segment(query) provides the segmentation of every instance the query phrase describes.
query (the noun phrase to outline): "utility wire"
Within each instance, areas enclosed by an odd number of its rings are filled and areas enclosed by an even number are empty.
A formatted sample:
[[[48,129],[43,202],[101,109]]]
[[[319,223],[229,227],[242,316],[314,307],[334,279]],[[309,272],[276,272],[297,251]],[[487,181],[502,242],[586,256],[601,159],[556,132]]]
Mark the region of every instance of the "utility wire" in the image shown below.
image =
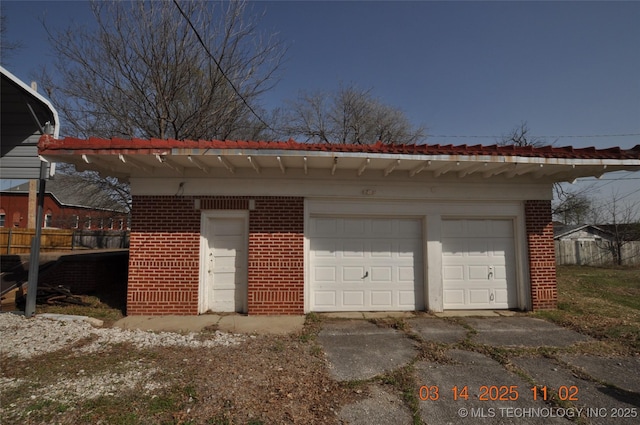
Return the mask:
[[[539,136],[533,135],[529,137],[533,138],[558,138],[556,139],[565,138],[589,138],[612,137],[625,137],[640,136],[640,133],[630,133],[626,134],[611,134],[589,135],[541,135]],[[496,135],[490,136],[492,135],[437,135],[427,134],[427,137],[452,138],[497,138],[499,139],[505,137],[505,135],[496,136]]]
[[[173,0],[173,2],[192,30],[207,54],[213,61],[222,75],[230,85],[232,89],[241,100],[243,103],[256,118],[267,128],[274,131],[269,124],[266,123],[255,111],[248,103],[245,98],[241,95],[231,80],[224,71],[219,62],[210,51],[206,44],[205,44],[198,31],[195,27],[186,13],[182,9],[177,0]]]

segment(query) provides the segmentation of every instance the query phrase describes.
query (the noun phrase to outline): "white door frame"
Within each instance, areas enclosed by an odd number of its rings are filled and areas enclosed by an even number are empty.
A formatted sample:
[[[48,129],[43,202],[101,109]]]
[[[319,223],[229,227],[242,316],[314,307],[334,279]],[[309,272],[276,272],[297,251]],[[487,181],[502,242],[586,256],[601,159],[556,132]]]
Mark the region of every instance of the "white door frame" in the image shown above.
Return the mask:
[[[204,313],[209,309],[207,297],[207,289],[206,287],[208,274],[207,267],[208,236],[210,232],[209,220],[217,218],[238,218],[244,220],[245,249],[244,248],[245,256],[244,261],[248,276],[248,252],[249,218],[249,211],[241,210],[203,210],[201,214],[200,237],[200,252],[199,259],[200,263],[199,272],[198,303],[198,314]],[[244,310],[247,310],[248,293],[244,300]]]

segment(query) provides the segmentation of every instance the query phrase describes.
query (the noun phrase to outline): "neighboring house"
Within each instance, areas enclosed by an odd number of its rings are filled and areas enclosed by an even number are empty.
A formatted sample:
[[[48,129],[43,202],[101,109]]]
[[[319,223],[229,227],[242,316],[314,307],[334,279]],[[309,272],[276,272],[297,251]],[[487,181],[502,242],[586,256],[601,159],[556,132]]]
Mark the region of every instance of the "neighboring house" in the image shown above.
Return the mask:
[[[40,179],[40,171],[41,161],[37,153],[37,144],[40,136],[46,133],[58,138],[59,125],[58,114],[49,101],[4,68],[0,66],[0,179]]]
[[[503,146],[373,145],[306,144],[290,142],[193,141],[53,138],[45,135],[40,139],[39,152],[44,158],[130,179],[132,196],[132,215],[127,306],[127,315],[197,314],[209,311],[233,311],[251,314],[301,314],[313,311],[329,311],[501,309],[534,310],[556,308],[557,296],[551,203],[553,183],[612,171],[640,169],[640,145],[630,150]]]
[[[559,240],[584,241],[613,241],[615,238],[614,234],[604,229],[603,226],[590,225],[586,224],[579,225],[554,225],[554,239]]]
[[[46,228],[97,230],[126,230],[128,226],[127,213],[121,209],[114,208],[110,209],[93,207],[83,198],[82,193],[69,191],[55,179],[47,182],[43,210],[44,214],[42,226]],[[0,191],[0,227],[13,228],[29,228],[27,219],[29,212],[29,182]]]
[[[571,225],[554,225],[554,235],[556,250],[556,261],[558,265],[576,264],[581,265],[601,266],[617,264],[631,266],[640,264],[640,225],[636,223],[631,224]]]

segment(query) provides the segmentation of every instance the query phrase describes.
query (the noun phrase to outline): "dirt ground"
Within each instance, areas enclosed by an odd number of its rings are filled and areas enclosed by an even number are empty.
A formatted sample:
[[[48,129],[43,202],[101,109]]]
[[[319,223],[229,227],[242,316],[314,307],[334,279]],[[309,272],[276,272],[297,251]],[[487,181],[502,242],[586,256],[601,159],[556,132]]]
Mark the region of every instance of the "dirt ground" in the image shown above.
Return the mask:
[[[2,357],[0,376],[0,424],[38,424],[49,423],[72,424],[269,424],[328,424],[339,423],[336,413],[340,406],[358,397],[362,391],[335,382],[328,375],[322,351],[315,342],[314,323],[309,323],[302,334],[285,336],[251,336],[237,346],[205,348],[182,348],[162,347],[140,350],[128,344],[112,345],[99,354],[79,354],[78,348],[91,341],[79,341],[72,347],[28,360]]]

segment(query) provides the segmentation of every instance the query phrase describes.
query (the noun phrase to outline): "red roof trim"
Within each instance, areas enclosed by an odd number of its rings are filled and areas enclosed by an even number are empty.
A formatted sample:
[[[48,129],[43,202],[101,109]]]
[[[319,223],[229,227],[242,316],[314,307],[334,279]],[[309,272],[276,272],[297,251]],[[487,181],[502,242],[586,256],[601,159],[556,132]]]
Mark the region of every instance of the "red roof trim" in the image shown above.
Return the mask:
[[[379,143],[370,145],[334,144],[309,144],[292,141],[222,141],[216,140],[206,141],[149,139],[127,139],[117,138],[107,139],[97,138],[81,139],[69,137],[62,139],[55,139],[48,135],[44,135],[39,139],[39,154],[67,152],[71,154],[87,153],[102,154],[125,153],[146,154],[165,154],[172,149],[241,149],[264,150],[318,151],[339,153],[352,152],[379,154],[438,155],[488,155],[554,158],[611,159],[640,159],[640,144],[629,150],[623,150],[618,147],[599,149],[593,147],[583,148],[542,146],[544,147],[483,145],[441,145],[437,144],[405,145],[395,145]]]

